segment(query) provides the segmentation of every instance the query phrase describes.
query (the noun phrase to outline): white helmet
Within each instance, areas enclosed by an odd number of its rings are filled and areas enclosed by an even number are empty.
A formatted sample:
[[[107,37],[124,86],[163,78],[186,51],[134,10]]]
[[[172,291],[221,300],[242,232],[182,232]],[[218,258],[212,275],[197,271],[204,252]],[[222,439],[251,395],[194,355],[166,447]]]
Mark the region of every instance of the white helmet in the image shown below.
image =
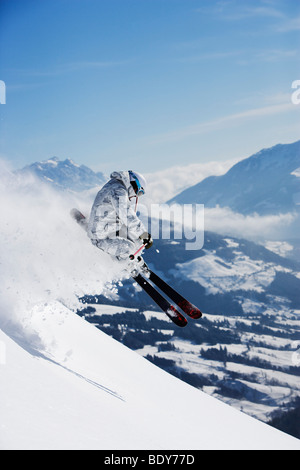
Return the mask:
[[[147,184],[146,180],[144,176],[137,172],[132,172],[134,171],[129,170],[130,181],[137,196],[140,196],[145,194],[146,192],[146,188]]]

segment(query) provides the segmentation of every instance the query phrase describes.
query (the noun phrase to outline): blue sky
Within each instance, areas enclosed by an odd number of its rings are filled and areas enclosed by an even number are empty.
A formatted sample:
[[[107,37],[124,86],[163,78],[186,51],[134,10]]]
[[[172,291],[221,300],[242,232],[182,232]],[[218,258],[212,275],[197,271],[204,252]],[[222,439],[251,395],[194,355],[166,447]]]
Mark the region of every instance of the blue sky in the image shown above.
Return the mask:
[[[300,79],[300,2],[294,0],[0,0],[0,79],[6,83],[6,104],[0,104],[0,155],[15,169],[34,161],[56,156],[62,159],[68,158],[106,172],[115,169],[133,168],[139,171],[150,172],[176,165],[246,157],[263,148],[300,139],[300,106],[291,104],[292,82]]]

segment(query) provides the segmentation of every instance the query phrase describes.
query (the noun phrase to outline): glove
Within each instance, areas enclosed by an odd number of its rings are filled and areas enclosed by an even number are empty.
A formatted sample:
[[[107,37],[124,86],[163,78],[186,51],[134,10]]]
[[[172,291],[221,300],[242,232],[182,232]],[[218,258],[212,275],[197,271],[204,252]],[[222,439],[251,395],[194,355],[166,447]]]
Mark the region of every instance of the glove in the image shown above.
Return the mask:
[[[153,245],[153,241],[150,234],[146,232],[145,232],[138,238],[140,238],[145,246],[146,249],[148,249]]]

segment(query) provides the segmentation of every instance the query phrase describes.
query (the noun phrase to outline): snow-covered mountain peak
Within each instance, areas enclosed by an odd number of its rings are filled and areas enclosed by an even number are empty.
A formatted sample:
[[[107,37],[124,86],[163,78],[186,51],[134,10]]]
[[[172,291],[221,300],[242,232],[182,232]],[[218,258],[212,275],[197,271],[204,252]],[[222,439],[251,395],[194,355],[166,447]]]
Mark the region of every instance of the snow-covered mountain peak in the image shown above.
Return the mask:
[[[251,214],[256,213],[260,215],[285,213],[294,211],[297,207],[294,196],[300,192],[299,179],[294,177],[300,162],[300,141],[290,144],[280,144],[268,149],[264,149],[252,156],[237,163],[225,174],[221,176],[212,176],[187,189],[168,202],[184,204],[193,203],[203,204],[207,207],[226,207],[243,214]]]
[[[57,166],[59,161],[59,158],[54,156],[54,157],[51,158],[45,161],[40,163],[42,165],[48,165]]]
[[[106,178],[103,173],[100,172],[96,173],[85,165],[79,165],[69,158],[62,161],[57,157],[55,156],[41,162],[36,162],[30,165],[26,166],[22,169],[15,172],[18,176],[32,174],[40,180],[55,187],[57,189],[70,190],[78,192],[84,190],[88,190],[97,186],[101,186],[106,182]]]

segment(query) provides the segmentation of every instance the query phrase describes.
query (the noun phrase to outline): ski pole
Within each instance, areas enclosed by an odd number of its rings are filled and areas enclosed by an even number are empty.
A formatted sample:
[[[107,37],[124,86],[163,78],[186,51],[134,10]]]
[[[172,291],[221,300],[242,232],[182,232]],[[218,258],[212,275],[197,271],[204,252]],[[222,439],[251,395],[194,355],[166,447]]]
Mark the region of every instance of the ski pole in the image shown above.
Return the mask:
[[[138,253],[144,248],[146,244],[143,244],[135,253],[129,256],[129,257],[132,261]]]

